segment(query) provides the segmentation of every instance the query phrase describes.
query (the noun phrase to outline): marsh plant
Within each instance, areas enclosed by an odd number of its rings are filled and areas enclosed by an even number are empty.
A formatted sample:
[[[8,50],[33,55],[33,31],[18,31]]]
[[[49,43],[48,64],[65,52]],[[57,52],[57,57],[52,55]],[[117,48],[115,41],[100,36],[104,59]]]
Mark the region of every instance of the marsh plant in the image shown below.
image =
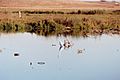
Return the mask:
[[[13,18],[4,19],[0,19],[0,31],[3,32],[26,32],[35,33],[39,35],[56,35],[60,34],[67,35],[82,35],[87,36],[89,34],[101,34],[99,35],[106,33],[120,34],[120,14],[119,16],[120,10],[107,11],[105,10],[77,10],[75,11],[40,11],[22,11],[22,18],[18,18],[17,16]],[[13,14],[16,15],[17,13],[17,11],[14,11]],[[35,15],[36,14],[38,15]]]

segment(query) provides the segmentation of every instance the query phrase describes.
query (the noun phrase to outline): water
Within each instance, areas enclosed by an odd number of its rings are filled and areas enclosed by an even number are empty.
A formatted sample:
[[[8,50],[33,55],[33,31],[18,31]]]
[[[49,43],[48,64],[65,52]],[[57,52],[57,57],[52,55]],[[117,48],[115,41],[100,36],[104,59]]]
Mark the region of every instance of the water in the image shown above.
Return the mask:
[[[98,37],[91,36],[87,38],[79,37],[74,37],[70,36],[66,37],[60,36],[61,37],[51,36],[47,37],[43,36],[37,36],[36,34],[24,33],[12,33],[8,34],[4,33],[1,33],[0,36],[0,80],[120,80],[120,36],[116,35],[110,36],[111,35],[107,35],[97,36]],[[63,44],[64,40],[69,40],[71,43],[73,45],[68,48],[64,48],[63,46],[60,50],[60,46],[59,43]],[[19,54],[18,56],[14,56],[15,53]],[[79,50],[81,50],[80,54]]]

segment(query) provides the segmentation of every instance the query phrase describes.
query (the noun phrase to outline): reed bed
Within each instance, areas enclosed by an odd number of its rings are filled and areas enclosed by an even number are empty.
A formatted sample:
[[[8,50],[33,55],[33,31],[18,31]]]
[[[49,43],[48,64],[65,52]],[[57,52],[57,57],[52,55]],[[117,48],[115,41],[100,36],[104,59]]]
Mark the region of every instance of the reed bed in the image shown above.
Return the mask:
[[[102,10],[79,10],[72,12],[72,11],[67,12],[59,11],[21,11],[22,13],[22,18],[19,18],[18,15],[18,11],[14,11],[10,14],[12,14],[12,16],[1,19],[0,20],[0,31],[3,32],[28,32],[35,33],[39,35],[47,35],[52,34],[56,35],[60,34],[67,35],[82,35],[86,36],[90,34],[106,34],[104,33],[120,34],[120,10],[108,10],[110,11]],[[8,15],[8,13],[5,14]]]

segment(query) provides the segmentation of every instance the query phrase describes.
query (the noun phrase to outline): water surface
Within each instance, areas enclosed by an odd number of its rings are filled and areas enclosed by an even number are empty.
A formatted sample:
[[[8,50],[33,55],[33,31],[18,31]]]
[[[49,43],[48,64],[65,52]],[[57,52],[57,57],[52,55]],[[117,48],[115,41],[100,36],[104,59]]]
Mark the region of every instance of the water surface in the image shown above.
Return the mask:
[[[44,37],[46,36],[37,36],[36,34],[24,33],[12,33],[8,34],[4,33],[1,33],[0,36],[0,80],[120,80],[120,36],[116,35],[111,35],[113,36],[108,35],[96,36],[91,36],[87,38],[79,37],[74,37],[70,36],[66,37],[62,36],[58,37],[54,36]],[[68,48],[63,47],[60,49],[59,41],[61,44],[65,41],[63,40],[68,40],[71,42],[72,46]],[[19,54],[19,56],[14,56],[14,52]],[[46,64],[38,64],[38,62],[42,62]],[[82,50],[82,53],[78,53],[79,50]]]

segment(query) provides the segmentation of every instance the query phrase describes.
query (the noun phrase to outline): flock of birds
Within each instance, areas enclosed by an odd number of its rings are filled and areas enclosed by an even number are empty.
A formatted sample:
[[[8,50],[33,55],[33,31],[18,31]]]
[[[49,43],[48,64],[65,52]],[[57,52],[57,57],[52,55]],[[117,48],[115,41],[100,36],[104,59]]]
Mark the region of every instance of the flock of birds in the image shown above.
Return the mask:
[[[63,47],[63,49],[67,49],[73,46],[73,43],[71,42],[67,39],[63,41],[64,42],[59,41],[59,52]],[[20,53],[19,52],[15,52],[14,51],[13,56],[18,57],[20,56]],[[85,49],[78,49],[77,53],[80,54],[78,53],[83,53],[84,50],[85,52]],[[42,65],[46,64],[45,63],[45,62],[40,61],[38,62],[37,63],[37,64]],[[29,62],[29,65],[32,66],[33,64],[33,62]],[[4,52],[2,51],[4,50],[0,49],[0,53]],[[52,46],[57,46],[54,44],[52,44]]]
[[[73,43],[71,42],[67,39],[63,41],[64,42],[59,41],[59,51],[63,48],[64,49],[69,48],[73,46]],[[86,52],[85,51],[85,49],[78,49],[77,52],[79,54]],[[19,52],[14,52],[13,56],[17,57],[21,55],[20,54]],[[37,64],[42,65],[46,64],[45,63],[44,61],[40,61],[38,62],[37,63]],[[29,65],[32,66],[33,64],[33,62],[29,62]],[[3,51],[3,49],[0,49],[0,53],[4,52]],[[52,46],[56,46],[56,44],[52,44]],[[118,52],[119,52],[119,49],[115,50]]]

